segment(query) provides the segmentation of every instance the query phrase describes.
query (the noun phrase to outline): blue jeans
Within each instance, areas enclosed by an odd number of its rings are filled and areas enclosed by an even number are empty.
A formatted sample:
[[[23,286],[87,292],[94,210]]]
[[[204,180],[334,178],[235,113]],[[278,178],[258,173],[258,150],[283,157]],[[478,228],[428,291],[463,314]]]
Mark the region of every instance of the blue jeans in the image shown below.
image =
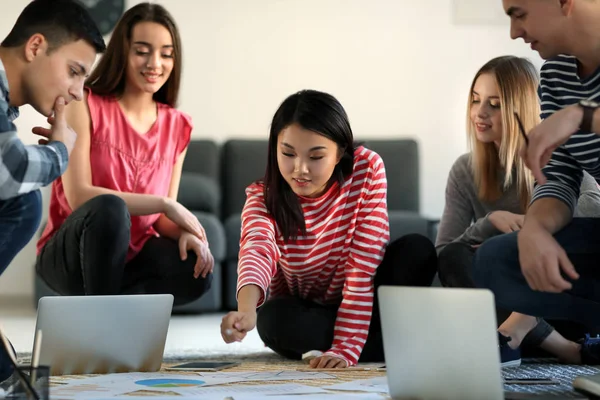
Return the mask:
[[[0,202],[0,275],[1,275],[21,249],[30,241],[40,224],[42,207],[41,192],[39,190],[6,200]],[[3,348],[0,348],[0,382],[8,378],[12,373],[12,368],[7,355]]]
[[[0,275],[1,275],[21,249],[29,242],[37,230],[40,224],[42,209],[41,191],[37,190],[32,192],[0,202]]]
[[[562,274],[564,278],[572,282],[572,289],[561,293],[548,293],[535,291],[530,288],[522,274],[519,262],[519,250],[517,244],[517,233],[504,234],[487,240],[476,252],[473,264],[473,276],[476,286],[490,289],[494,293],[497,306],[524,314],[549,319],[577,321],[589,328],[596,328],[600,326],[600,218],[577,218],[553,236],[564,249],[580,276],[578,280],[573,281]]]

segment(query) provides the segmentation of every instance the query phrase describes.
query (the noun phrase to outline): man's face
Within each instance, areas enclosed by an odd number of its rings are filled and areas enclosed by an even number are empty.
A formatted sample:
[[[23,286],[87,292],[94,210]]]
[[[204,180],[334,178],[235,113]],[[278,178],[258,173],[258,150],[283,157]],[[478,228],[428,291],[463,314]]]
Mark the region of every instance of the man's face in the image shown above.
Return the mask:
[[[548,59],[563,53],[570,53],[566,45],[565,34],[565,25],[569,20],[568,16],[572,0],[503,0],[503,6],[505,11],[511,20],[510,34],[512,39],[522,38],[526,43],[530,44],[532,49],[538,52],[543,59]]]
[[[26,47],[26,57],[29,62],[24,73],[22,84],[24,101],[45,116],[51,116],[56,99],[60,96],[64,98],[66,103],[83,98],[83,88],[85,80],[91,69],[96,57],[96,51],[90,44],[82,40],[71,42],[54,49],[48,54],[48,42],[42,39],[36,48]]]

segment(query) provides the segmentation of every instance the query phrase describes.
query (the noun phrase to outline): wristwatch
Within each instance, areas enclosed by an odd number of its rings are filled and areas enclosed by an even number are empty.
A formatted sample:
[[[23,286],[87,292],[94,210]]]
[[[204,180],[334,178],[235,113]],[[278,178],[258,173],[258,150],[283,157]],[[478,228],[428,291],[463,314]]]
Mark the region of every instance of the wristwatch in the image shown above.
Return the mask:
[[[581,131],[591,133],[592,131],[592,125],[594,113],[596,109],[600,107],[600,103],[586,99],[582,99],[578,104],[583,110],[583,117],[579,128]]]

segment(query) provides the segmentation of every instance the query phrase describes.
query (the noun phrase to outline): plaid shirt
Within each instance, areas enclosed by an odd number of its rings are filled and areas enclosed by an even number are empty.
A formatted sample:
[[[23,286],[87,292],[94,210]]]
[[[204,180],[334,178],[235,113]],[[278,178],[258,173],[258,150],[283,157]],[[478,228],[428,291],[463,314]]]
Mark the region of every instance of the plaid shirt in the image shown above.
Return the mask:
[[[4,66],[0,60],[0,201],[30,192],[44,186],[48,185],[64,173],[68,162],[68,153],[65,145],[61,142],[51,142],[46,145],[24,145],[17,135],[16,128],[12,121],[19,115],[18,109],[9,105],[9,97],[8,82]]]

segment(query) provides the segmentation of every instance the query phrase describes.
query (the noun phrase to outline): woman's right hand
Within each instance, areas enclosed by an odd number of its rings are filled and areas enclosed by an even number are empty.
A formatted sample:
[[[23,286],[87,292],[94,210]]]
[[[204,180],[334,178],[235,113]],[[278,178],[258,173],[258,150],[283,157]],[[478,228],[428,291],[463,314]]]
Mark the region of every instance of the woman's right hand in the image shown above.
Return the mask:
[[[221,334],[223,339],[226,343],[239,342],[243,340],[248,332],[254,329],[256,325],[257,315],[256,311],[243,312],[239,311],[237,312],[231,312],[223,317],[221,325]]]
[[[503,233],[508,233],[521,230],[523,226],[524,222],[524,215],[515,214],[507,211],[493,211],[488,217],[489,221],[494,225],[494,227]]]
[[[203,241],[207,240],[206,234],[197,217],[186,208],[178,202],[168,198],[166,200],[166,205],[164,213],[167,218],[177,225],[183,230],[191,233]]]

